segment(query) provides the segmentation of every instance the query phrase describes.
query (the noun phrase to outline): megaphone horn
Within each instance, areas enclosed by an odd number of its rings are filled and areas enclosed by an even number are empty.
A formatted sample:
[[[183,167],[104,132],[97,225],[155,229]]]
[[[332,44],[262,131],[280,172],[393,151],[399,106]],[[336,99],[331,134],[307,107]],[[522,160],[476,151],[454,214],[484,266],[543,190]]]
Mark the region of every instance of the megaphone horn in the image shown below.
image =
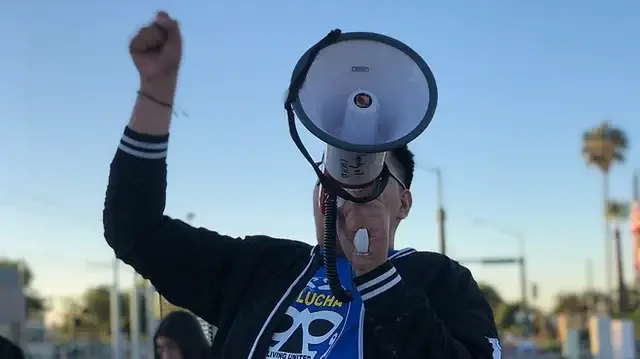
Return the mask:
[[[435,113],[438,96],[435,78],[425,61],[412,48],[397,40],[381,34],[366,32],[343,33],[339,30],[334,30],[307,51],[298,61],[293,72],[285,104],[287,112],[291,137],[302,154],[313,167],[322,186],[321,205],[325,211],[324,246],[325,267],[330,288],[339,301],[351,301],[351,297],[340,284],[336,264],[336,232],[337,198],[362,203],[375,199],[383,192],[390,175],[389,170],[385,163],[386,152],[406,145],[422,133],[430,123]],[[300,140],[295,124],[295,116],[314,135],[327,145],[322,168],[317,166]],[[360,233],[363,229],[356,235],[358,251],[365,255],[368,250],[368,235]]]
[[[366,32],[342,33],[336,42],[320,50],[308,69],[304,83],[292,105],[299,120],[311,133],[325,143],[348,151],[366,153],[387,151],[402,146],[413,140],[426,129],[434,116],[438,97],[436,81],[428,65],[417,53],[405,44],[393,38],[381,34]],[[343,130],[343,126],[354,126],[347,119],[348,111],[354,107],[344,106],[356,96],[362,101],[370,96],[375,98],[377,119],[370,122],[368,127],[376,131],[365,136],[354,131]],[[313,46],[297,62],[292,75],[292,81],[306,68]]]

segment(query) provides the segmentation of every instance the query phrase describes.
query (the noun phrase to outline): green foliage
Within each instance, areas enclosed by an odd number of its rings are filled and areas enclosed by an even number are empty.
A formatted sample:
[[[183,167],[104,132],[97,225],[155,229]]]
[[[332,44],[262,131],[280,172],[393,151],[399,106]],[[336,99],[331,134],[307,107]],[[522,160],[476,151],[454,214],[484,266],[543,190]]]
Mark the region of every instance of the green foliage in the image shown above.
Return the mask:
[[[485,283],[478,283],[478,285],[483,294],[484,294],[485,298],[491,307],[494,313],[495,314],[498,309],[504,302],[502,298],[496,290],[491,286]]]
[[[503,303],[498,309],[494,316],[495,316],[496,324],[499,328],[512,328],[518,326],[519,324],[516,319],[516,316],[521,309],[522,309],[520,303]]]
[[[519,302],[505,302],[495,288],[485,283],[478,283],[479,287],[492,308],[496,325],[501,333],[508,332],[516,336],[522,335],[525,330],[524,323],[520,317],[521,313],[526,312],[533,313],[533,321],[530,325],[534,335],[539,338],[554,339],[557,334],[550,317],[540,310],[530,306],[526,308]]]
[[[57,328],[58,335],[63,338],[78,337],[97,338],[106,339],[110,337],[110,317],[111,313],[110,302],[110,288],[107,286],[99,286],[87,289],[79,300],[68,299],[63,318],[62,325]],[[127,336],[130,331],[130,311],[131,297],[129,293],[120,293],[119,296],[121,317],[120,318],[121,329]],[[139,292],[138,301],[138,311],[140,314],[139,322],[142,334],[146,336],[146,303],[141,292]]]
[[[48,310],[45,300],[31,287],[33,280],[33,273],[28,265],[24,260],[3,259],[0,259],[0,266],[8,266],[17,268],[20,274],[22,284],[26,297],[27,316],[30,317],[37,316]]]

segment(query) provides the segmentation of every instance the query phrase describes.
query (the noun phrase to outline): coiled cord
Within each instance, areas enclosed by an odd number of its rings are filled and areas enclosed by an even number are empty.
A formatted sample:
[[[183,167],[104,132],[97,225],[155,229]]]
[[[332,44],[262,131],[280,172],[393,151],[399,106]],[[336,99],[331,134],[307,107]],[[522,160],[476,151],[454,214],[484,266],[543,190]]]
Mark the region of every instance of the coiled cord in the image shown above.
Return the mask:
[[[324,221],[324,239],[323,243],[324,255],[324,261],[326,274],[331,291],[338,300],[344,303],[351,302],[353,298],[350,292],[346,291],[342,286],[340,282],[337,265],[337,218],[338,212],[336,195],[327,192],[324,199],[325,210]]]

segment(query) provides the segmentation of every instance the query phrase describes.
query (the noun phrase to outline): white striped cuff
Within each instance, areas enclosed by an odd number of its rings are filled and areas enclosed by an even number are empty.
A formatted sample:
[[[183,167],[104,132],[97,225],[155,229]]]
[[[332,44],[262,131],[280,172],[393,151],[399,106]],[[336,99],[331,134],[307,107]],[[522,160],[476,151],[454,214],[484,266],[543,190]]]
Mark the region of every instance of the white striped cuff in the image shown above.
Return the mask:
[[[144,159],[163,159],[167,157],[168,145],[168,140],[165,136],[153,138],[154,141],[140,140],[133,138],[135,137],[151,137],[149,136],[140,135],[127,128],[121,139],[118,149],[121,151],[133,156]]]
[[[360,294],[362,300],[365,301],[369,300],[385,292],[393,287],[401,281],[402,279],[394,266],[389,262],[379,268],[383,270],[383,272],[377,276],[357,286],[357,289]]]

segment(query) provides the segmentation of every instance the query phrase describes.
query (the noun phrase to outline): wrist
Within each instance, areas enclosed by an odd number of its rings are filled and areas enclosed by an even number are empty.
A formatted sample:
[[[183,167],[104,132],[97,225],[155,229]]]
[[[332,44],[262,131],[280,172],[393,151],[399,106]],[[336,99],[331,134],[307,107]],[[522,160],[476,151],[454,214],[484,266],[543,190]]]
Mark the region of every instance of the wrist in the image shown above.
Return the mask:
[[[166,135],[169,131],[170,124],[173,113],[173,108],[177,79],[174,77],[165,77],[161,79],[143,80],[140,84],[140,96],[138,96],[129,124],[130,128],[138,133],[152,135]]]
[[[177,76],[171,76],[170,78],[159,80],[145,80],[141,81],[140,88],[140,92],[148,96],[153,98],[158,101],[169,104],[173,104],[175,96],[177,85]]]

